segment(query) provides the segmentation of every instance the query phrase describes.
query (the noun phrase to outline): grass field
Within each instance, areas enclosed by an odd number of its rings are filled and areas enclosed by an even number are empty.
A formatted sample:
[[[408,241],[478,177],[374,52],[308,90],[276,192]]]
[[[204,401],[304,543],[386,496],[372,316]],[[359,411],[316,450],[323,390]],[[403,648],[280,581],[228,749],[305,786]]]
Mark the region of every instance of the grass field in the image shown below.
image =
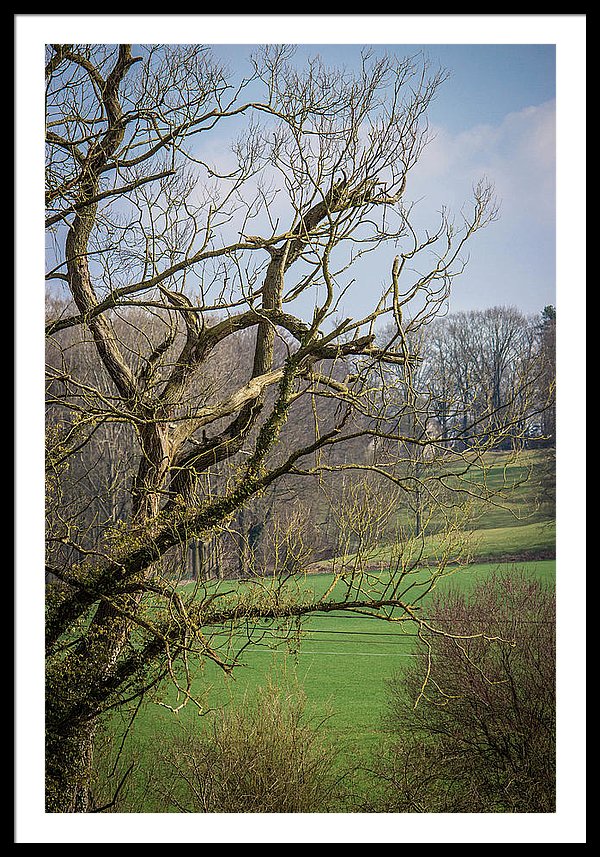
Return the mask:
[[[323,728],[338,750],[342,766],[350,767],[367,762],[381,735],[381,719],[385,706],[386,681],[414,656],[416,642],[414,627],[384,622],[358,615],[320,614],[305,620],[300,640],[285,643],[277,638],[277,632],[267,632],[261,644],[249,647],[245,652],[242,665],[237,667],[232,678],[226,677],[220,669],[209,661],[197,674],[192,689],[202,700],[207,712],[225,705],[241,705],[248,694],[251,698],[269,679],[278,684],[296,684],[305,694],[308,712],[316,722],[324,721]],[[170,735],[175,735],[180,726],[195,723],[199,729],[209,726],[211,714],[199,718],[193,705],[189,705],[176,715],[160,705],[147,701],[137,716],[135,731],[125,744],[121,765],[137,755],[141,760],[137,800],[145,789],[143,772],[151,771],[159,745],[168,749]],[[549,586],[554,587],[555,563],[547,560],[516,565],[492,563],[469,566],[440,581],[438,591],[450,587],[466,591],[499,569],[519,570]],[[318,591],[327,587],[331,579],[329,575],[311,575],[306,584]],[[133,811],[157,812],[166,810],[148,798]],[[165,685],[162,701],[173,705],[177,700],[170,686]],[[115,740],[125,724],[114,719]],[[136,788],[134,776],[131,787]]]
[[[300,688],[305,695],[307,711],[322,727],[337,749],[342,769],[366,763],[382,736],[382,716],[386,703],[386,681],[414,657],[417,641],[413,623],[390,623],[355,614],[328,613],[314,615],[303,621],[301,633],[285,641],[272,627],[247,629],[255,641],[244,650],[242,661],[229,678],[211,661],[191,667],[194,677],[191,693],[202,701],[206,715],[198,718],[198,709],[190,703],[175,715],[159,702],[176,707],[181,701],[170,682],[163,683],[160,697],[145,700],[136,717],[134,727],[128,732],[130,713],[116,714],[110,724],[112,752],[103,758],[105,770],[125,734],[118,769],[124,771],[134,758],[139,761],[127,783],[131,803],[120,808],[123,812],[164,812],[169,808],[156,803],[148,784],[159,755],[168,754],[172,739],[182,727],[206,728],[223,705],[239,706],[269,682]],[[496,453],[488,457],[485,470],[471,470],[467,478],[471,487],[481,481],[495,491],[511,488],[499,503],[483,505],[471,525],[469,548],[473,561],[437,581],[437,593],[451,586],[465,592],[498,570],[521,571],[553,588],[555,580],[555,521],[540,502],[539,480],[545,460],[542,451],[526,451],[516,462],[510,454]],[[310,574],[299,578],[298,585],[323,594],[331,582],[331,563],[324,562],[313,566]],[[362,558],[369,568],[385,576],[395,560],[394,549],[384,543]],[[433,535],[424,540],[422,558],[425,563],[434,561],[440,550],[439,536]],[[236,649],[246,640],[239,635],[232,640]],[[240,585],[229,580],[219,584],[228,589]],[[352,556],[337,559],[342,562],[352,563]],[[256,631],[265,635],[256,644]]]
[[[457,549],[471,555],[471,562],[522,561],[554,558],[556,533],[554,514],[551,498],[544,498],[540,483],[551,462],[545,450],[526,450],[518,453],[500,452],[487,453],[482,457],[485,466],[475,466],[465,471],[463,462],[444,464],[445,481],[459,491],[457,497],[471,496],[472,503],[467,513],[470,532],[464,534],[464,539],[456,539]],[[361,556],[368,562],[383,567],[393,560],[395,551],[393,530],[398,526],[403,533],[403,542],[410,540],[414,525],[414,512],[405,507],[398,507],[395,519],[391,521],[389,537]],[[438,524],[442,532],[445,528],[434,512],[429,520],[430,534],[414,548],[422,553],[423,560],[435,560],[443,553],[442,538],[435,534]],[[313,564],[312,570],[326,572],[332,570],[332,561],[324,560]],[[427,477],[436,481],[437,470]],[[351,564],[353,555],[342,558]],[[473,499],[486,495],[487,500]]]
[[[509,526],[479,528],[466,535],[464,543],[459,538],[457,542],[459,552],[468,551],[473,559],[472,563],[507,562],[526,562],[535,559],[549,559],[555,556],[556,525],[554,520],[542,520],[533,522],[520,523]],[[388,545],[383,545],[363,555],[363,561],[375,567],[384,567],[394,560],[396,547]],[[432,560],[444,553],[444,544],[438,535],[425,537],[422,549],[420,541],[416,547],[422,554],[423,561]],[[325,573],[331,570],[333,565],[340,563],[340,557],[332,561],[325,561],[313,564],[313,571]],[[352,565],[354,554],[343,558],[348,565]]]

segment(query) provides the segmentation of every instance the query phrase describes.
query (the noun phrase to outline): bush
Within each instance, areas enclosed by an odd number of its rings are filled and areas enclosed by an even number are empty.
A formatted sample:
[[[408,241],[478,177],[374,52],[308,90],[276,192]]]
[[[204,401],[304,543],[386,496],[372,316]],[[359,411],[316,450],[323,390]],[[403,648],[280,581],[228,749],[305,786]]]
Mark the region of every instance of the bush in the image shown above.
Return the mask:
[[[376,808],[383,812],[555,812],[555,597],[540,585],[514,572],[478,586],[469,597],[455,591],[435,604],[431,625],[448,635],[426,633],[424,644],[413,664],[389,682],[386,727],[392,738],[376,766],[382,787]]]
[[[214,713],[211,728],[189,729],[169,747],[169,753],[172,775],[169,779],[166,800],[180,812],[259,813],[330,812],[336,789],[335,755],[322,736],[318,725],[307,719],[304,699],[300,692],[269,686],[259,690],[255,699],[244,699],[243,703],[228,707]]]

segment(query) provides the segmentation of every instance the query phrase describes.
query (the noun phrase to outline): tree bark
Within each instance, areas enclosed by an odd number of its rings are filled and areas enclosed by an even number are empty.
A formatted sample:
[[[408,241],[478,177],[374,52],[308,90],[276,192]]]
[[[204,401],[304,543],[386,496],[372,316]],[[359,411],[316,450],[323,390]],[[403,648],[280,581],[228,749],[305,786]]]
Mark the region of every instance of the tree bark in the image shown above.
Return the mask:
[[[46,813],[86,813],[92,808],[91,777],[93,754],[93,745],[95,729],[94,720],[84,724],[70,724],[68,728],[54,730],[51,725],[47,727],[46,744]]]

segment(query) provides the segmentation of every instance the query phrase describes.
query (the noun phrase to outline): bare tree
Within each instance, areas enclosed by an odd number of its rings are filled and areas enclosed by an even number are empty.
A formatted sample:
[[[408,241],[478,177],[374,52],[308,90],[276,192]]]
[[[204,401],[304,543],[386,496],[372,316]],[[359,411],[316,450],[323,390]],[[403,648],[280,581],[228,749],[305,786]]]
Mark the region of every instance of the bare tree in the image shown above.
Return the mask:
[[[439,424],[441,434],[453,445],[477,444],[491,432],[495,442],[507,448],[522,443],[525,436],[534,432],[552,411],[554,388],[547,380],[552,362],[552,347],[544,348],[537,322],[514,307],[496,306],[487,309],[456,313],[437,319],[429,326],[422,346],[424,386],[430,395],[432,412]]]
[[[554,446],[556,442],[556,412],[554,403],[556,383],[556,310],[554,306],[548,305],[543,310],[537,328],[538,346],[542,356],[543,367],[540,388],[540,398],[552,404],[543,410],[540,429],[543,441],[550,446]]]
[[[317,58],[298,70],[289,47],[271,46],[255,51],[251,76],[236,83],[205,46],[148,46],[133,57],[130,45],[51,45],[46,53],[48,285],[66,289],[68,300],[48,321],[49,359],[49,502],[47,621],[47,811],[93,811],[89,783],[95,725],[105,712],[143,695],[170,675],[188,699],[190,683],[176,677],[175,663],[189,670],[195,656],[211,659],[230,672],[238,655],[217,648],[217,632],[263,617],[289,624],[312,612],[343,609],[420,623],[404,566],[396,576],[347,575],[344,597],[300,595],[293,573],[271,575],[247,597],[235,588],[225,597],[203,582],[188,597],[165,567],[165,558],[189,542],[226,530],[244,507],[281,481],[313,480],[315,487],[340,473],[375,474],[400,490],[416,477],[397,468],[409,445],[435,446],[428,433],[405,433],[402,420],[386,420],[384,367],[392,365],[410,400],[417,357],[410,346],[445,303],[466,242],[497,215],[492,190],[485,180],[476,185],[471,213],[454,221],[444,209],[436,228],[421,235],[411,223],[411,206],[404,201],[408,177],[427,141],[426,111],[444,78],[417,58],[373,57],[366,51],[358,73],[328,68]],[[111,431],[112,473],[122,500],[99,520],[73,502],[79,480],[95,466],[85,451],[105,431]],[[360,319],[342,315],[343,300],[355,286],[374,288],[360,262],[367,253],[390,247],[389,280]],[[357,456],[357,441],[381,440],[384,458]],[[303,399],[311,416],[300,432],[292,417]],[[392,321],[385,342],[376,340],[377,328]],[[224,133],[230,133],[231,148],[223,148]]]
[[[543,586],[513,571],[476,585],[468,597],[454,590],[436,601],[437,628],[445,628],[450,634],[423,636],[417,656],[409,667],[389,680],[386,727],[394,738],[376,762],[386,788],[378,811],[409,812],[554,812],[556,803],[556,681],[555,596]],[[485,627],[489,636],[469,636]]]

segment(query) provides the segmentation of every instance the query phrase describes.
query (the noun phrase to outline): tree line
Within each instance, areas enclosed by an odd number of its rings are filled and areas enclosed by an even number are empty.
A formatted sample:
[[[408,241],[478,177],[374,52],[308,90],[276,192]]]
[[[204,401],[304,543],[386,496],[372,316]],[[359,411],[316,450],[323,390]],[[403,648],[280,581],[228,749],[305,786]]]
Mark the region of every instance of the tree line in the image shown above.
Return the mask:
[[[551,447],[555,444],[554,393],[554,342],[556,318],[553,307],[547,307],[537,316],[528,316],[512,306],[457,312],[433,320],[412,346],[416,366],[409,386],[395,365],[372,373],[373,398],[380,397],[376,413],[354,413],[356,436],[340,444],[326,457],[330,467],[352,461],[367,467],[382,463],[389,454],[389,437],[397,438],[401,430],[408,439],[403,455],[405,469],[417,477],[425,463],[442,465],[458,451],[496,448]],[[171,557],[175,569],[192,577],[241,577],[273,571],[273,555],[282,547],[281,567],[298,570],[309,561],[342,552],[349,523],[340,513],[351,476],[320,477],[320,491],[305,485],[306,480],[289,476],[278,481],[258,499],[243,506],[226,530],[205,540],[193,538]],[[54,495],[48,494],[54,530],[59,520],[77,522],[80,533],[87,533],[90,547],[132,513],[131,487],[139,457],[135,434],[126,423],[96,421],[93,432],[77,453],[69,454],[69,469],[54,481]],[[75,340],[67,333],[53,339],[48,348],[47,413],[49,456],[59,457],[65,437],[76,433],[83,413],[89,414],[89,391],[97,386],[103,373],[90,342]],[[206,363],[193,395],[201,398],[232,388],[248,373],[253,344],[252,335],[242,332],[226,341]],[[279,451],[289,454],[295,446],[310,443],[315,404],[307,399],[295,403],[279,444]],[[130,338],[132,352],[143,327],[139,312],[128,313],[121,336]],[[329,376],[342,379],[358,368],[346,358],[320,368]],[[338,403],[333,397],[319,400],[319,424],[331,425]],[[208,470],[206,480],[215,492],[223,482],[223,471],[216,465]],[[52,315],[66,311],[60,300],[48,299]],[[55,547],[64,559],[73,553],[58,538]],[[110,394],[109,378],[103,377],[104,395]],[[374,543],[385,534],[379,530],[371,535]],[[365,470],[353,477],[364,483]],[[53,495],[62,498],[52,506]],[[143,334],[153,339],[151,328]],[[379,492],[390,490],[380,483]]]

